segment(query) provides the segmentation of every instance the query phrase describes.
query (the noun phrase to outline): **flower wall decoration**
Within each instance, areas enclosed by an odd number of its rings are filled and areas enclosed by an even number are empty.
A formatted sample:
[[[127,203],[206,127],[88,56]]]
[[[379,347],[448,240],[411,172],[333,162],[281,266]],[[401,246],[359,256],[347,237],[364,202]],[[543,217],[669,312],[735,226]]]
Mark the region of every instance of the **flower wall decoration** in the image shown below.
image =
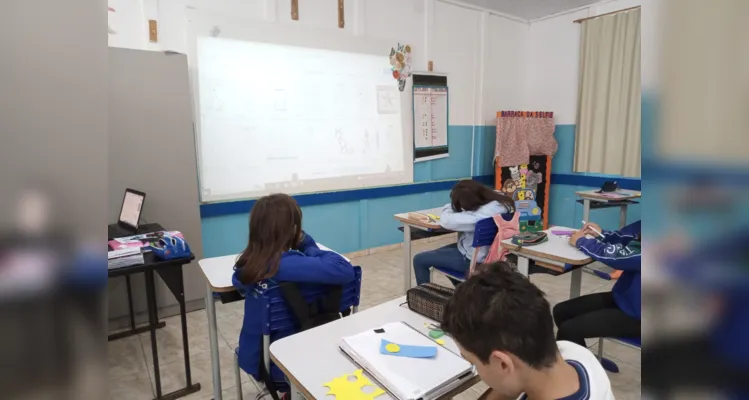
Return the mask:
[[[406,79],[412,75],[412,49],[410,45],[402,45],[399,43],[396,48],[391,48],[390,56],[389,57],[393,78],[399,81],[399,90],[403,91],[405,87]]]

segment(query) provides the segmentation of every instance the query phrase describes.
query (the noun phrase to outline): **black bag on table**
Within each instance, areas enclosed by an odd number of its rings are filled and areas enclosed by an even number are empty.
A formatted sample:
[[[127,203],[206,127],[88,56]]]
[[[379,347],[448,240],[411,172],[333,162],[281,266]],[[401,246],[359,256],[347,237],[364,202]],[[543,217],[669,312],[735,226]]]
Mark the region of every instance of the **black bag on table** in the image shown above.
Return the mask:
[[[407,302],[410,310],[431,319],[441,324],[445,306],[454,293],[454,289],[445,287],[432,283],[426,283],[410,289],[407,292]]]

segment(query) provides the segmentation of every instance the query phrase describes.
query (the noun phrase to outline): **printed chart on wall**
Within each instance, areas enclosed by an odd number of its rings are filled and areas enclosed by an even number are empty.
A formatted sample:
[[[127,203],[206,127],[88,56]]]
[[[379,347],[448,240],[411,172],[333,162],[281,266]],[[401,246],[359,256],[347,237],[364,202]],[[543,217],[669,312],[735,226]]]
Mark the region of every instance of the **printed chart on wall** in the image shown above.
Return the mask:
[[[449,156],[447,126],[448,128],[448,91],[446,77],[442,76],[434,76],[414,75],[413,99],[414,115],[414,162],[425,161]]]

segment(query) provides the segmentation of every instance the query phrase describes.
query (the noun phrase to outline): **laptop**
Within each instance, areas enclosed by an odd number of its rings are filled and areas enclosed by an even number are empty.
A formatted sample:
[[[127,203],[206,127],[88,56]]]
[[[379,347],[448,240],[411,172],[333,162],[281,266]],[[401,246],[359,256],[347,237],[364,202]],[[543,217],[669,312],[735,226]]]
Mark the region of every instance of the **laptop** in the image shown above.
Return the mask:
[[[108,239],[124,237],[149,232],[140,232],[145,229],[139,229],[139,223],[145,198],[145,193],[132,189],[128,188],[125,192],[118,221],[117,224],[108,225]],[[140,228],[146,228],[145,226]]]

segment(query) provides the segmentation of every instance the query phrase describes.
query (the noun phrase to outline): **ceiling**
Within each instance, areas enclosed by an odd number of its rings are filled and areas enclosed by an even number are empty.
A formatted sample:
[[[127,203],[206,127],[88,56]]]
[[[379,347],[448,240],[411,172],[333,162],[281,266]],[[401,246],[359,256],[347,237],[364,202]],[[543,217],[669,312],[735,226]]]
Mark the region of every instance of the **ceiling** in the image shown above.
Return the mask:
[[[564,11],[592,4],[601,0],[462,0],[463,2],[487,9],[514,16],[527,20],[531,20],[558,13]]]

